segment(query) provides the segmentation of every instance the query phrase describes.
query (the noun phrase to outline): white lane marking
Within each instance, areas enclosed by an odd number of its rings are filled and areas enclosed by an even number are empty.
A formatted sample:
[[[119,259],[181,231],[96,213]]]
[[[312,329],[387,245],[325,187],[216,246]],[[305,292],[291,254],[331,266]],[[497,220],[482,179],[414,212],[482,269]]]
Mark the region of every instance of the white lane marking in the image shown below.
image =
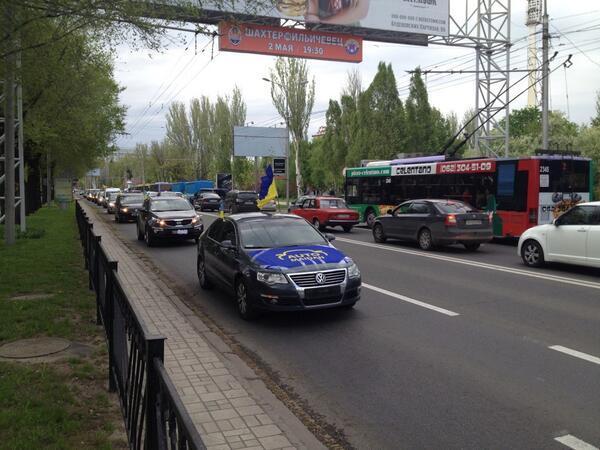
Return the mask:
[[[361,287],[368,289],[384,294],[403,301],[425,308],[450,316],[457,316],[461,314],[442,308],[420,301],[399,294],[371,285],[367,284],[363,282]]]
[[[568,447],[575,450],[599,450],[598,448],[569,434],[555,438],[555,440]]]
[[[475,261],[473,261],[447,256],[410,250],[406,249],[394,248],[379,244],[357,241],[352,239],[342,238],[337,238],[338,241],[359,245],[418,256],[433,259],[471,266],[491,270],[509,273],[535,278],[567,284],[575,285],[595,289],[600,289],[600,283],[573,278],[564,277],[556,275],[542,274],[526,270],[518,269]]]
[[[575,357],[600,365],[600,358],[575,350],[563,346],[557,345],[547,347],[556,351],[564,353],[569,355]]]

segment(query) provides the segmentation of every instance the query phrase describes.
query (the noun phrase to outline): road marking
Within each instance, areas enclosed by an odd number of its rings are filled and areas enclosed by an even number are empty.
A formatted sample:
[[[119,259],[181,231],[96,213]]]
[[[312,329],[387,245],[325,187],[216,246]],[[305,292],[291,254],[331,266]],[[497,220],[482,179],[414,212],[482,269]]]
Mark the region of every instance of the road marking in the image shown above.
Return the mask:
[[[545,274],[541,274],[526,270],[518,269],[475,261],[468,260],[436,254],[428,253],[406,249],[394,248],[379,244],[358,241],[339,237],[338,241],[390,251],[418,256],[433,259],[471,266],[491,270],[503,272],[551,281],[596,289],[600,289],[600,283],[555,275]]]
[[[579,439],[572,435],[569,434],[555,438],[555,440],[568,447],[575,450],[599,450],[598,448]]]
[[[438,307],[433,305],[404,296],[378,287],[367,284],[363,282],[361,287],[368,289],[384,294],[403,301],[425,308],[450,316],[457,316],[461,314],[459,314],[449,310]]]
[[[600,358],[581,352],[562,346],[558,345],[550,346],[548,348],[582,359],[600,365]]]

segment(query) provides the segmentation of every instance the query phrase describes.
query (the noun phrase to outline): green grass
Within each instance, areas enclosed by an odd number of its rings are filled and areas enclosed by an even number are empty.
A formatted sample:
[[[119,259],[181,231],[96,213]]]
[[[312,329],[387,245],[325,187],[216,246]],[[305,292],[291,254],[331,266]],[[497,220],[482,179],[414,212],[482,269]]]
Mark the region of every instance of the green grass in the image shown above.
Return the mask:
[[[106,391],[107,382],[106,351],[101,328],[95,325],[95,296],[88,288],[87,273],[83,267],[82,249],[77,233],[73,207],[65,210],[47,206],[28,218],[28,228],[35,231],[17,239],[16,244],[8,248],[0,242],[0,344],[19,339],[41,336],[56,336],[92,345],[93,351],[91,357],[80,357],[52,363],[26,365],[13,362],[0,361],[0,449],[108,449],[114,446],[121,447],[121,443],[109,441],[109,437],[116,427],[121,427],[121,417],[113,397],[109,397]],[[11,301],[12,297],[25,294],[49,294],[49,299]]]

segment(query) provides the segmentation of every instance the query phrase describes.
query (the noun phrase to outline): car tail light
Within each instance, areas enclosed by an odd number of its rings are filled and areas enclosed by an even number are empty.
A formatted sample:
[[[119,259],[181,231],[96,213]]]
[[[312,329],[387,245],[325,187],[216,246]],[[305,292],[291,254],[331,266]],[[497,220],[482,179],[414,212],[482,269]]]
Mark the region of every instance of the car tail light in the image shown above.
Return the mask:
[[[447,214],[445,218],[445,225],[448,226],[456,226],[457,224],[456,215],[454,214]]]
[[[494,215],[493,211],[489,211],[491,212],[488,212],[488,218],[490,223],[494,222],[493,221],[493,217]]]
[[[537,209],[535,208],[530,208],[529,211],[529,223],[536,224],[537,222]]]

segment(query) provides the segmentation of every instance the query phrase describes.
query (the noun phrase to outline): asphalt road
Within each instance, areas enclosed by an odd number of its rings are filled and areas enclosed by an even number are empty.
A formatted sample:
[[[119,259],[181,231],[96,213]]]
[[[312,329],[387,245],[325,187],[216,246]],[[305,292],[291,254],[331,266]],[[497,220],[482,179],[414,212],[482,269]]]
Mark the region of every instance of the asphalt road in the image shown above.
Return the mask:
[[[196,246],[191,242],[147,248],[136,240],[134,224],[114,224],[119,234],[151,256],[155,264],[179,285],[200,295],[197,300],[211,317],[245,346],[259,355],[318,412],[344,430],[350,442],[357,448],[374,449],[489,449],[578,448],[585,443],[600,448],[600,270],[558,265],[536,270],[526,268],[517,256],[515,245],[487,244],[474,254],[457,247],[424,253],[414,245],[398,243],[374,244],[369,230],[355,229],[351,234],[336,232],[335,245],[353,258],[361,269],[364,284],[362,298],[353,311],[327,311],[291,314],[269,314],[250,324],[238,318],[232,298],[219,290],[200,291],[195,271]],[[210,215],[204,214],[205,226],[215,219]]]

